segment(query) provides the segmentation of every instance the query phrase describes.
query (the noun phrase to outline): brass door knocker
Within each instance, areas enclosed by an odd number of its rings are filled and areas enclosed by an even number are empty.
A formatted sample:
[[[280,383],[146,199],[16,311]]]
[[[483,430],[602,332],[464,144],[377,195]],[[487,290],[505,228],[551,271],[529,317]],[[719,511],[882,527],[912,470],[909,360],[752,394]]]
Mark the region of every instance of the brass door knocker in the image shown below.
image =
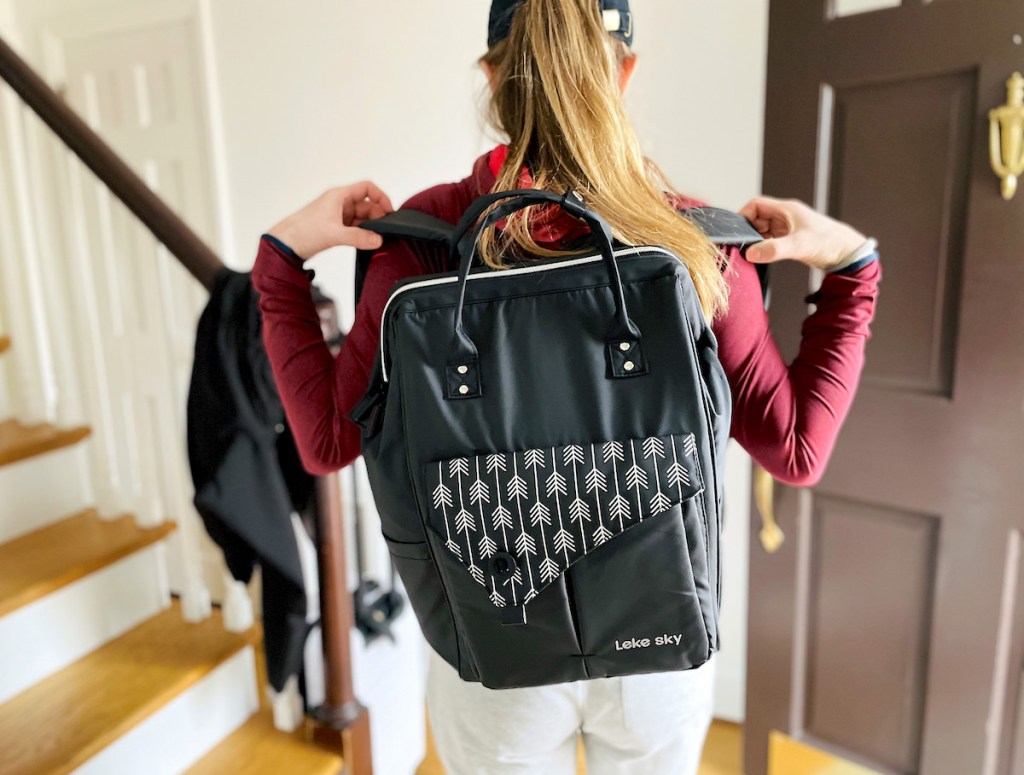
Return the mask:
[[[775,518],[774,503],[774,478],[760,466],[755,464],[753,475],[753,489],[755,502],[762,521],[762,526],[759,535],[764,550],[771,555],[781,547],[785,537]]]
[[[1020,72],[1014,72],[1007,82],[1007,104],[989,111],[990,125],[990,153],[993,170],[1002,180],[1001,192],[1005,200],[1011,200],[1017,191],[1018,177],[1024,173],[1024,79]]]

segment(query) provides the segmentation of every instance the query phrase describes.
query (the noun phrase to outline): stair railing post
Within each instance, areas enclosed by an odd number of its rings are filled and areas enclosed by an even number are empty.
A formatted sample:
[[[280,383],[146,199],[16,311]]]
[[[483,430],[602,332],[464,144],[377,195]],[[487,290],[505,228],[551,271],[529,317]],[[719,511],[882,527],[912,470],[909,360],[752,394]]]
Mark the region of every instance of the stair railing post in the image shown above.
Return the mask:
[[[346,546],[339,474],[334,473],[318,478],[316,483],[318,528],[317,533],[320,578],[321,618],[326,679],[325,703],[313,712],[312,737],[314,741],[341,750],[347,775],[372,775],[372,762],[369,711],[356,699],[352,674],[350,634],[354,626],[352,597],[349,591],[346,561]]]

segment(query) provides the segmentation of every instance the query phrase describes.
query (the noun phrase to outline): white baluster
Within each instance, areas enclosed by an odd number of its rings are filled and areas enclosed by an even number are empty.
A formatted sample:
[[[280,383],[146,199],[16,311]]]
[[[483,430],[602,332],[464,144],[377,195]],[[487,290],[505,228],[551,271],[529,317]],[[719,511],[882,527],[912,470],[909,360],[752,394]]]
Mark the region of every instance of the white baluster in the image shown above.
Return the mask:
[[[135,392],[139,399],[140,417],[137,444],[139,452],[142,491],[152,519],[162,521],[172,514],[180,520],[180,490],[177,486],[177,474],[183,454],[182,437],[176,403],[173,397],[173,373],[168,367],[168,346],[164,332],[163,296],[159,287],[160,270],[158,264],[162,250],[149,232],[133,218],[128,224],[138,278],[135,297],[126,302],[126,317],[130,327],[126,333],[136,364],[145,364],[144,368],[135,370]],[[147,166],[147,182],[155,189],[155,172]]]
[[[75,330],[78,351],[82,354],[81,364],[84,378],[81,383],[93,431],[90,446],[90,458],[97,510],[107,519],[126,512],[128,505],[117,444],[119,425],[115,413],[109,361],[107,330],[103,323],[98,288],[94,246],[96,242],[91,238],[86,211],[85,186],[92,184],[91,175],[71,152],[66,151],[62,167],[66,180],[68,224],[70,230],[69,249],[69,273],[76,292],[70,295],[76,323]]]
[[[180,324],[182,303],[174,296],[175,273],[185,273],[165,248],[153,239],[154,253],[144,285],[145,291],[150,300],[146,331],[149,351],[157,356],[153,364],[153,373],[161,376],[150,384],[159,416],[158,421],[162,464],[158,472],[164,499],[175,518],[181,535],[179,567],[185,587],[181,595],[194,598],[194,602],[185,601],[185,607],[192,616],[207,616],[210,594],[204,579],[200,535],[203,527],[191,501],[193,486],[188,470],[184,423],[187,394],[187,378],[190,372],[191,358],[184,364],[179,364],[176,351],[180,330],[194,330],[194,319],[187,325]],[[225,616],[231,618],[231,626],[249,628],[253,620],[251,603],[243,585],[231,584],[228,588]],[[157,189],[156,169],[147,165],[147,181],[152,188]]]
[[[71,296],[67,280],[69,229],[66,214],[67,192],[59,179],[49,173],[59,170],[63,144],[33,115],[28,118],[25,137],[32,168],[36,172],[31,207],[39,248],[39,271],[46,298],[45,310],[50,324],[54,376],[57,393],[56,422],[64,427],[82,424],[85,420],[81,396],[79,368],[73,346]],[[56,212],[48,203],[60,203]]]
[[[0,216],[3,226],[0,230],[0,261],[3,267],[5,307],[10,325],[17,331],[19,346],[10,353],[13,370],[11,389],[13,407],[21,420],[31,423],[55,420],[56,390],[54,384],[50,354],[45,302],[38,273],[37,249],[31,214],[32,195],[25,154],[23,107],[15,94],[5,86],[0,89],[0,125],[5,142],[0,150],[3,155],[3,167],[7,174],[0,176]]]
[[[146,417],[144,393],[138,388],[148,364],[139,358],[144,354],[143,348],[134,347],[132,326],[138,325],[131,305],[140,303],[132,294],[146,257],[136,253],[129,237],[133,217],[97,179],[95,193],[97,203],[100,248],[97,253],[99,275],[98,279],[104,327],[108,332],[107,347],[108,387],[115,412],[114,419],[118,431],[115,436],[122,472],[121,489],[140,525],[147,527],[161,524],[164,519],[157,489],[147,479],[146,453],[152,450],[154,439],[140,439]]]
[[[196,623],[204,620],[211,615],[212,605],[209,592],[201,577],[189,563],[196,553],[188,548],[194,538],[187,529],[181,529],[188,520],[178,520],[178,530],[171,534],[169,542],[169,561],[172,566],[176,590],[179,594],[182,616],[185,621]]]
[[[304,715],[303,701],[298,688],[297,676],[293,675],[288,678],[283,690],[279,693],[268,687],[267,695],[271,705],[275,727],[279,730],[287,732],[293,732],[303,723]]]
[[[250,629],[254,624],[255,619],[252,600],[249,595],[247,586],[241,581],[237,581],[229,574],[225,574],[226,596],[222,608],[224,625],[225,629],[231,632],[244,632]]]

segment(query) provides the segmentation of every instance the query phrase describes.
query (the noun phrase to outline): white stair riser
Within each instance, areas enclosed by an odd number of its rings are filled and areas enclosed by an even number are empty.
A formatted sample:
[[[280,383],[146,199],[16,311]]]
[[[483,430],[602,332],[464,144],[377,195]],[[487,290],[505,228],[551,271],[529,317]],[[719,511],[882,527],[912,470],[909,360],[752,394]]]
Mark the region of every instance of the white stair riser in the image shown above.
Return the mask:
[[[0,703],[70,664],[145,620],[166,609],[170,602],[166,579],[166,546],[162,541],[120,560],[7,615],[0,619]]]
[[[0,467],[0,491],[3,495],[0,511],[0,543],[53,523],[91,506],[92,500],[88,478],[86,444],[78,444]]]
[[[201,680],[126,733],[75,771],[75,775],[176,775],[189,767],[245,722],[258,708],[258,691],[253,647],[249,646],[217,667]]]

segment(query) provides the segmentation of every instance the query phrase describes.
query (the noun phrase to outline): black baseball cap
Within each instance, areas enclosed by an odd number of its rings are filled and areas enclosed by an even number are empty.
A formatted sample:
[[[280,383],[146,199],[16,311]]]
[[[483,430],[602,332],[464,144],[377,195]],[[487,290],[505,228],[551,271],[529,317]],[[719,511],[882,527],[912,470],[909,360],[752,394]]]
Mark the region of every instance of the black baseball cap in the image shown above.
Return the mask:
[[[633,40],[633,19],[628,0],[592,0],[599,3],[604,15],[605,27],[613,35],[632,47]],[[515,10],[527,0],[493,0],[490,12],[488,35],[488,49],[507,37],[511,30],[512,20]]]

